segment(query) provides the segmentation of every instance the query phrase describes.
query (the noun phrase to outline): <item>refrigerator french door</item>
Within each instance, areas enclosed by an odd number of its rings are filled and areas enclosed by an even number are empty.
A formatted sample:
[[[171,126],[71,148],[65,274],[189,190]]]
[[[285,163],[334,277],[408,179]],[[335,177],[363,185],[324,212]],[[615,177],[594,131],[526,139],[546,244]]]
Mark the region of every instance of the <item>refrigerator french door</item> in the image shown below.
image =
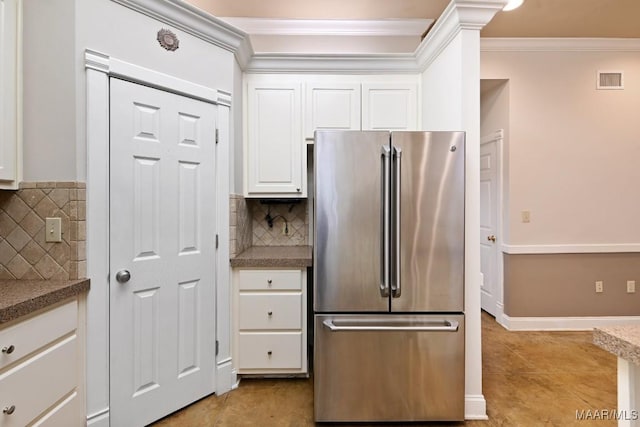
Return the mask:
[[[314,148],[315,205],[314,218],[314,302],[315,320],[314,365],[315,421],[389,421],[462,420],[464,412],[464,132],[401,132],[317,131]]]

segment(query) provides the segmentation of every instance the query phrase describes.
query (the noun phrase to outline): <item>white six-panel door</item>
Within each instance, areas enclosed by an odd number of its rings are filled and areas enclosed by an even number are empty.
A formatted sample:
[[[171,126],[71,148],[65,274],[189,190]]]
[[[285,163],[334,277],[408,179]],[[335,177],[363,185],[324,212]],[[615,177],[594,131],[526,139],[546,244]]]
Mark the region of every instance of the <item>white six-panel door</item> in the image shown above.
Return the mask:
[[[111,426],[141,426],[164,416],[214,391],[215,343],[215,133],[216,105],[112,78],[110,84],[110,377],[110,400]],[[126,271],[130,273],[129,281],[117,280],[117,275]]]
[[[481,210],[480,227],[481,271],[483,275],[483,282],[481,286],[481,308],[495,317],[498,298],[497,264],[499,255],[498,248],[497,224],[498,212],[498,163],[497,142],[493,140],[481,144],[480,167],[480,206]]]

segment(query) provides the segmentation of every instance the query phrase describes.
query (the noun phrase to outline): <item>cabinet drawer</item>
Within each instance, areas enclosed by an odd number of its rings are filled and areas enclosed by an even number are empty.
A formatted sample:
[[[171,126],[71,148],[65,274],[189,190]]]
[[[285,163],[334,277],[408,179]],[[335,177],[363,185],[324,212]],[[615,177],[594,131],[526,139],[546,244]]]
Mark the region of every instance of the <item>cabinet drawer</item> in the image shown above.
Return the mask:
[[[282,293],[264,293],[260,294],[241,294],[239,300],[239,329],[301,329],[301,312],[302,308],[301,293],[282,294]]]
[[[12,352],[8,353],[6,351],[0,352],[0,370],[9,364],[14,362],[60,337],[76,329],[78,312],[77,301],[74,300],[59,307],[18,323],[5,329],[0,330],[0,349],[8,349],[13,346]]]
[[[302,270],[239,270],[239,290],[301,290],[301,280]]]
[[[250,369],[302,369],[302,332],[292,332],[290,333],[239,333],[239,356],[238,367],[241,369],[245,368]]]
[[[60,426],[71,427],[77,427],[86,426],[86,420],[83,415],[84,412],[81,406],[81,400],[77,392],[75,391],[35,423],[34,422],[33,427],[56,427]]]
[[[77,376],[77,356],[78,352],[76,335],[72,335],[28,359],[11,369],[0,375],[0,408],[15,406],[14,412],[10,415],[4,414],[0,418],[0,427],[12,427],[25,426],[59,400],[74,390],[78,381]]]

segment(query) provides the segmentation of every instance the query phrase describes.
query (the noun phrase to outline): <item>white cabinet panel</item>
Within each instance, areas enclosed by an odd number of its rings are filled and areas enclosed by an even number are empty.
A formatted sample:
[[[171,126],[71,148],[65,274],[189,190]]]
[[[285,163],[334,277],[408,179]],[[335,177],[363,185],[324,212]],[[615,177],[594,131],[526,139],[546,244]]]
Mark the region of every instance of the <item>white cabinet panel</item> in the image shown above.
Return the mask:
[[[5,351],[0,354],[0,369],[24,357],[47,344],[67,334],[76,329],[78,312],[77,301],[73,301],[34,317],[33,317],[1,330],[0,331],[0,348],[12,348],[11,352]]]
[[[360,84],[322,83],[308,83],[306,93],[305,122],[305,138],[313,139],[315,130],[360,130]]]
[[[417,130],[417,126],[418,122],[417,117],[418,110],[417,105],[417,85],[408,83],[368,83],[362,85],[362,130]]]
[[[270,84],[248,83],[248,115],[247,120],[248,126],[247,165],[247,196],[287,196],[302,197],[306,196],[306,184],[303,180],[303,170],[306,166],[306,150],[303,151],[301,87],[301,83],[274,83]]]
[[[302,336],[302,332],[289,332],[287,333],[240,333],[239,338],[239,368],[258,369],[300,369],[302,366],[302,350],[301,346]]]
[[[7,408],[7,413],[0,415],[0,426],[5,427],[32,425],[61,425],[73,427],[84,425],[86,421],[83,405],[84,363],[82,356],[85,351],[79,347],[84,343],[83,329],[78,329],[79,308],[77,299],[68,302],[48,310],[44,310],[30,317],[14,321],[0,330],[0,345],[3,349],[0,368],[0,408]]]
[[[239,310],[243,314],[239,321],[239,326],[241,330],[293,329],[302,329],[302,323],[301,314],[302,306],[300,293],[272,293],[253,294],[241,293],[239,300]]]
[[[301,290],[301,282],[302,270],[239,270],[238,274],[239,280],[239,289],[243,291],[246,290]]]
[[[234,270],[234,287],[236,291],[234,296],[235,338],[233,359],[239,374],[264,375],[272,376],[277,375],[291,376],[292,374],[307,375],[307,310],[306,269],[297,268],[281,269],[260,269],[243,268]]]
[[[20,87],[22,78],[20,74],[19,51],[22,36],[20,19],[21,11],[21,2],[14,0],[1,0],[0,5],[0,189],[18,189],[19,182],[22,176],[22,172],[20,128],[22,119],[20,108]]]
[[[0,376],[0,401],[3,407],[13,407],[15,411],[11,415],[5,414],[2,426],[24,426],[43,412],[53,403],[74,390],[78,382],[77,375],[77,346],[76,335],[72,335],[54,346],[1,375]]]

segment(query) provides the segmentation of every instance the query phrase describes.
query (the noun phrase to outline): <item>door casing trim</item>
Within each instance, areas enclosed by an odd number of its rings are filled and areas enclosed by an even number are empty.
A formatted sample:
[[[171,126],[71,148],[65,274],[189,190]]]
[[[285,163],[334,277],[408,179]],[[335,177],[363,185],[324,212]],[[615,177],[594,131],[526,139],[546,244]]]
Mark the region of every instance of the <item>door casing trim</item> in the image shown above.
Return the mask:
[[[91,277],[91,287],[87,299],[87,395],[86,408],[88,425],[109,426],[109,225],[109,80],[112,76],[224,107],[225,113],[217,116],[229,118],[232,96],[229,92],[204,86],[118,59],[94,50],[86,49],[84,59],[86,74],[86,90],[87,234],[87,277]],[[224,307],[230,281],[230,273],[228,265],[229,243],[228,229],[229,179],[229,136],[227,131],[217,147],[216,180],[218,184],[216,207],[218,214],[217,230],[219,235],[220,246],[216,254],[216,306],[223,304],[222,310],[216,309],[216,335],[231,333],[219,328],[219,317],[230,316],[230,307]],[[227,381],[216,380],[216,393],[227,391],[218,389],[222,385],[236,382],[232,378]],[[223,343],[228,343],[231,337],[216,336]],[[223,372],[232,375],[227,368],[217,372]],[[231,365],[226,359],[222,366]]]

